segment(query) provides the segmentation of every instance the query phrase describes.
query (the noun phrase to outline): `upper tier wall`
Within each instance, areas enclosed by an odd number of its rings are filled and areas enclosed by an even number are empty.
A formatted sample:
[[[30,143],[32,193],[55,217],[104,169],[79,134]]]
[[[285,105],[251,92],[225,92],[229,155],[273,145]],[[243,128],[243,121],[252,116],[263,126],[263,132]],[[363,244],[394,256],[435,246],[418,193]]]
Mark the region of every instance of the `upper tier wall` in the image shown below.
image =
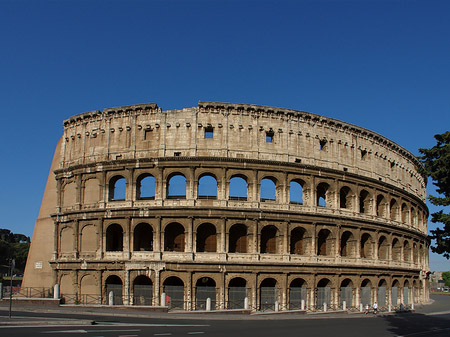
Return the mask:
[[[62,147],[60,168],[67,168],[74,165],[87,164],[121,159],[136,159],[181,156],[186,157],[204,156],[267,160],[303,164],[349,172],[388,183],[415,195],[424,201],[426,197],[426,189],[424,179],[418,172],[420,163],[410,152],[380,135],[369,130],[333,119],[305,112],[261,106],[210,102],[199,102],[198,107],[176,110],[163,111],[154,103],[113,108],[81,114],[64,121],[64,143]],[[212,131],[212,138],[205,137],[205,131]]]

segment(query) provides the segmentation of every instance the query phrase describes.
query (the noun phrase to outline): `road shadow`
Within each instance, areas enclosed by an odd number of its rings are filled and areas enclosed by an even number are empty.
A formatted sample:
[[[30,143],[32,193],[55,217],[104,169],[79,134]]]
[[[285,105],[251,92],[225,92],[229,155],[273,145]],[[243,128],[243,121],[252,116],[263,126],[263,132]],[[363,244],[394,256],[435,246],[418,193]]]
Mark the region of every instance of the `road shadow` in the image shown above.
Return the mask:
[[[431,336],[435,337],[440,336],[450,336],[450,315],[446,315],[434,316],[417,313],[398,313],[393,315],[385,316],[383,318],[387,324],[387,330],[395,336],[402,336],[406,337],[409,336],[413,337],[427,336],[427,337]]]

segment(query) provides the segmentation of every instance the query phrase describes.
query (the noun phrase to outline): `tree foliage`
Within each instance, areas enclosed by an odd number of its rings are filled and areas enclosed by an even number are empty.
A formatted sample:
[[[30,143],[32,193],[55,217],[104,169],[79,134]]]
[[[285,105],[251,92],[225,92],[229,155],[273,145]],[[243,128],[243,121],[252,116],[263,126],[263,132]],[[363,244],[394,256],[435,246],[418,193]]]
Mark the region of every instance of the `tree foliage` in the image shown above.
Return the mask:
[[[22,272],[24,271],[28,253],[30,244],[30,238],[22,234],[14,234],[9,229],[0,229],[0,264],[5,266],[9,265],[11,259],[15,259],[15,268],[16,272]]]
[[[424,155],[418,158],[423,164],[424,170],[424,174],[431,178],[439,196],[429,196],[429,200],[433,205],[446,207],[450,205],[450,131],[445,133],[433,136],[438,141],[436,145],[429,149],[418,149]],[[445,213],[443,209],[431,215],[431,222],[443,224],[443,228],[438,228],[430,231],[430,238],[435,240],[435,245],[430,248],[433,252],[444,255],[448,260],[450,257],[450,214]]]
[[[450,272],[443,272],[442,275],[442,277],[444,281],[444,283],[446,287],[450,287]]]

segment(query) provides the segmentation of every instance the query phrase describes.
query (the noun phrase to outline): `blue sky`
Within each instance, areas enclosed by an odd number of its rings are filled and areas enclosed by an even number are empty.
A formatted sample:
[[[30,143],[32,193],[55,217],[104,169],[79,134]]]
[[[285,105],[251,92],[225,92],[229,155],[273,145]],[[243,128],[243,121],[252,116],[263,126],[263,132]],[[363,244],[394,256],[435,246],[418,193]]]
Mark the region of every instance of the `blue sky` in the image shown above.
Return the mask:
[[[38,212],[55,145],[62,132],[62,121],[73,114],[110,107],[156,101],[164,110],[196,106],[199,100],[249,103],[281,107],[313,112],[362,126],[384,135],[417,155],[417,148],[434,146],[433,135],[450,130],[450,1],[363,0],[357,1],[322,0],[314,1],[170,1],[0,1],[0,47],[1,148],[3,187],[0,197],[1,227],[31,236]],[[447,259],[431,254],[431,270],[448,270],[450,265]]]

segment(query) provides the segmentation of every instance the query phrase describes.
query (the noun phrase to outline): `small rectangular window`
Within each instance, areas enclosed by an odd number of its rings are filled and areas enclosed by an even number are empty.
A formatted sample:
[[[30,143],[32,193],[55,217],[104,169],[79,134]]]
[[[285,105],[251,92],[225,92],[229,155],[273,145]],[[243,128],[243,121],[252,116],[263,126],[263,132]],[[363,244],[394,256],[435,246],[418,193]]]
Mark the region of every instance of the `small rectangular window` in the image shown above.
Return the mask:
[[[273,142],[273,138],[274,134],[272,131],[268,131],[267,133],[266,131],[266,141],[267,143],[271,143]]]
[[[209,139],[213,138],[213,127],[205,127],[205,131],[204,136],[205,139]]]

